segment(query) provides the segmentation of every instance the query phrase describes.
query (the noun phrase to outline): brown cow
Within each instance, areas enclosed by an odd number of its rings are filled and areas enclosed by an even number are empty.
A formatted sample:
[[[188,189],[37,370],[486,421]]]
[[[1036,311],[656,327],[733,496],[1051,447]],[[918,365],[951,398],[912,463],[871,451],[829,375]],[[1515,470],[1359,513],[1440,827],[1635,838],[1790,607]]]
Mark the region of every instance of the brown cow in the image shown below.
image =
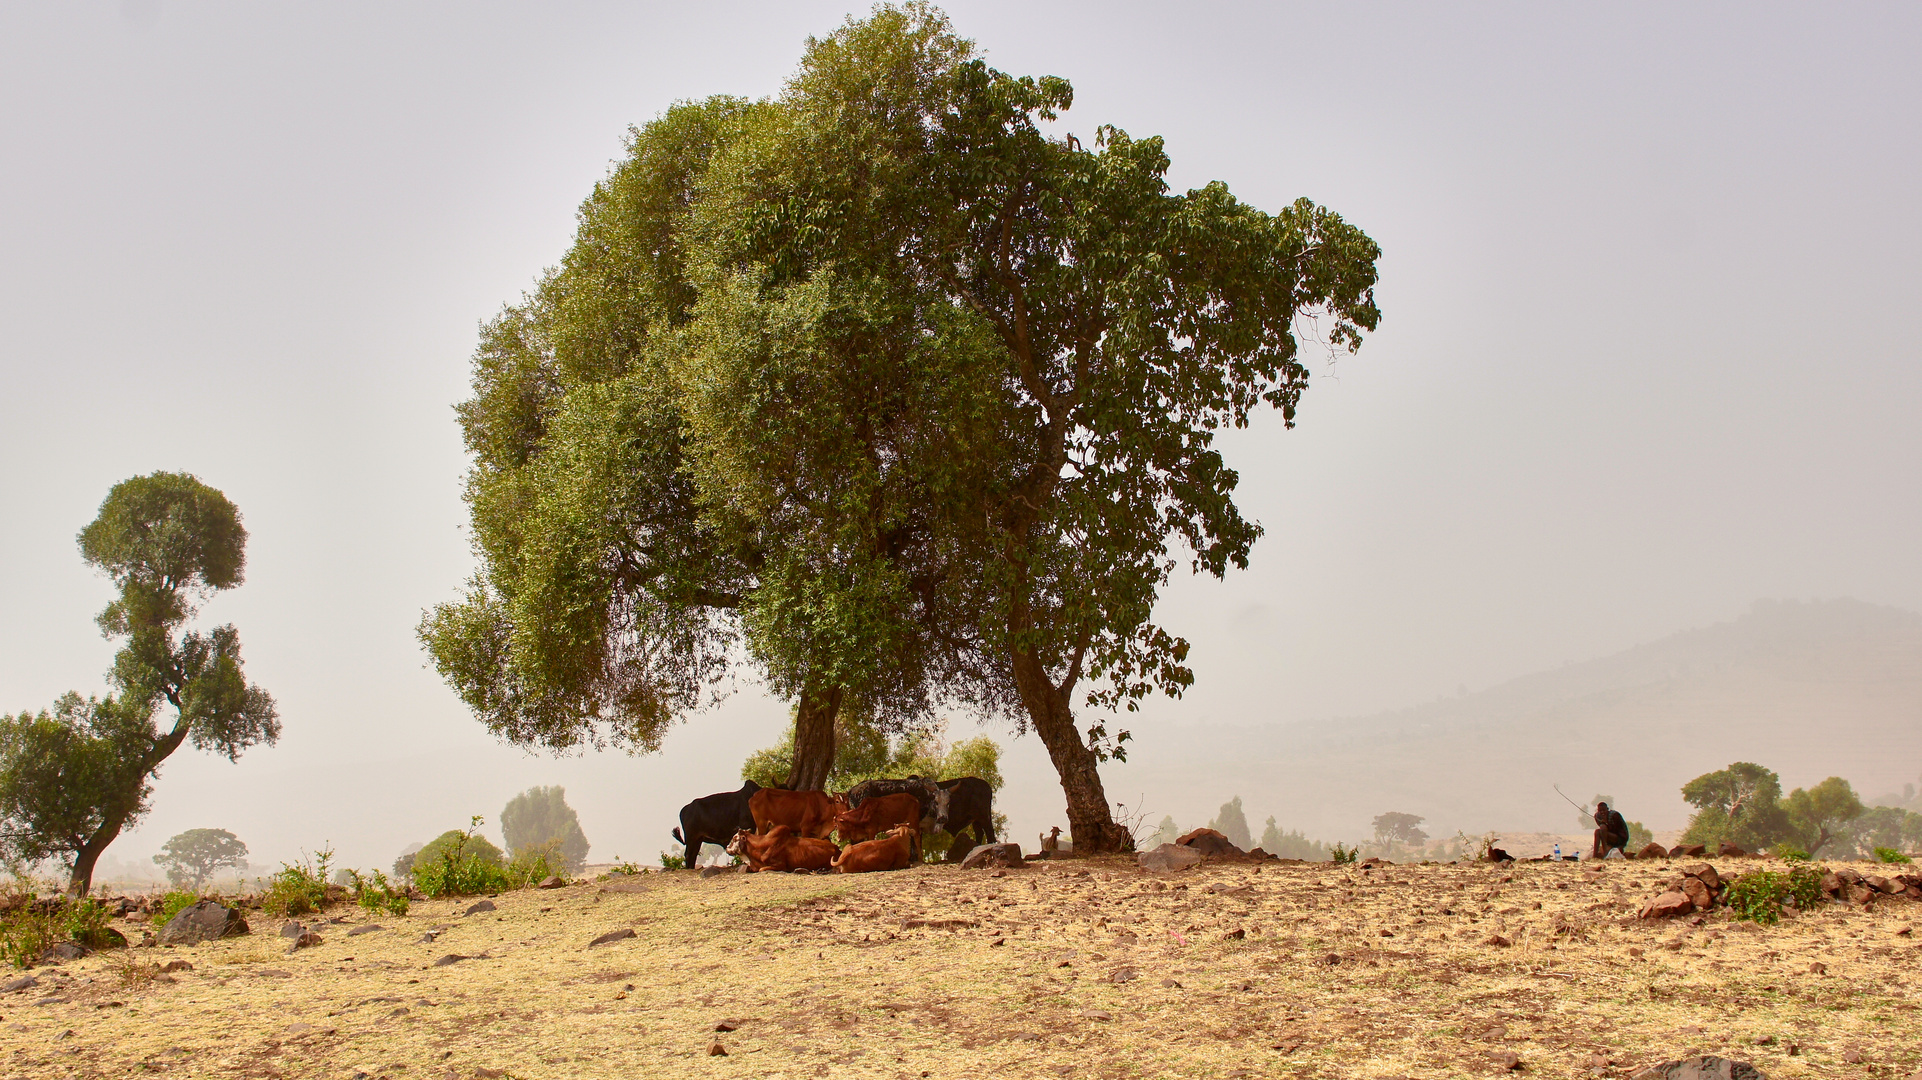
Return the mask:
[[[836,815],[848,809],[844,798],[819,791],[797,791],[763,788],[754,793],[748,803],[757,834],[767,834],[775,825],[785,825],[798,836],[825,839],[834,828]]]
[[[877,796],[866,799],[858,807],[842,812],[836,819],[836,829],[844,845],[872,840],[877,834],[898,825],[906,825],[912,827],[914,843],[913,857],[920,858],[920,824],[922,817],[921,802],[912,794],[901,793]]]
[[[856,873],[904,869],[911,865],[914,830],[912,825],[897,825],[891,829],[885,837],[849,846],[833,862],[834,869],[842,873]]]
[[[727,846],[728,853],[746,861],[749,872],[803,870],[820,870],[831,866],[839,850],[828,840],[796,836],[786,825],[775,825],[764,837],[741,829]]]

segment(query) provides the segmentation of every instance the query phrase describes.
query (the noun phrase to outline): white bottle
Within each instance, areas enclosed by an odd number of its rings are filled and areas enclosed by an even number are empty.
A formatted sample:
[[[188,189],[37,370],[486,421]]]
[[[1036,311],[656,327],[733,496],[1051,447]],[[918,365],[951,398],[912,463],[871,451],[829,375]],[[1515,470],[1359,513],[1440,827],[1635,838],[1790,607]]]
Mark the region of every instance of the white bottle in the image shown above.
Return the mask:
[[[1562,857],[1561,849],[1558,841],[1554,847],[1554,857],[1556,861],[1561,861]]]

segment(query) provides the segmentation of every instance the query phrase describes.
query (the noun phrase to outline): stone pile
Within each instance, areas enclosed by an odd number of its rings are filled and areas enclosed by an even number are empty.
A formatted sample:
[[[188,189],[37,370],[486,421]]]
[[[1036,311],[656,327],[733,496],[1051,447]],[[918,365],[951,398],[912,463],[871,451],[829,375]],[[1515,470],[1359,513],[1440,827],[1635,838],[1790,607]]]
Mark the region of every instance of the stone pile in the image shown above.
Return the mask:
[[[1683,916],[1709,910],[1719,901],[1726,887],[1726,883],[1714,867],[1705,862],[1684,867],[1679,878],[1648,902],[1640,913],[1640,918],[1649,919]]]
[[[1823,893],[1831,898],[1860,905],[1867,905],[1884,898],[1903,898],[1922,901],[1922,874],[1863,874],[1851,868],[1844,867],[1824,875],[1821,886]]]

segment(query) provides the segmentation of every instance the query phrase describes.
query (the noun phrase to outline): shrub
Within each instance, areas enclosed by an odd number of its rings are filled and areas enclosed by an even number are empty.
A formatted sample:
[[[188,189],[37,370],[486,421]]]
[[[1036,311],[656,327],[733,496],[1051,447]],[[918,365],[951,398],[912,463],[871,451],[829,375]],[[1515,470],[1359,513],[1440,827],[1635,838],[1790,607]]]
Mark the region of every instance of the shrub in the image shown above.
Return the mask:
[[[24,968],[35,962],[52,946],[63,939],[62,919],[46,909],[35,905],[12,912],[0,920],[0,959],[16,968]]]
[[[375,869],[364,876],[358,870],[346,870],[356,902],[364,909],[370,912],[385,911],[396,916],[406,916],[411,903],[405,889],[390,883],[385,874]]]
[[[1359,847],[1347,847],[1338,842],[1329,848],[1330,862],[1337,864],[1351,864],[1357,862]]]
[[[198,903],[201,898],[197,893],[186,891],[173,891],[164,895],[158,912],[155,917],[155,922],[162,927],[169,922],[181,911]]]
[[[467,831],[451,830],[427,845],[417,854],[413,867],[414,884],[428,897],[437,897],[499,892],[512,887],[507,869],[502,866],[500,850],[476,832],[485,819],[477,815],[470,819],[470,827]]]
[[[271,876],[261,902],[262,909],[274,916],[293,916],[319,911],[326,903],[328,870],[333,854],[332,849],[324,849],[311,858],[305,858],[297,864],[282,863],[282,869]]]
[[[677,870],[686,868],[686,860],[684,855],[670,854],[664,851],[660,853],[660,861],[663,868],[669,870]],[[638,867],[634,867],[632,863],[623,863],[615,866],[611,872],[616,873],[639,873]]]
[[[1722,899],[1736,917],[1767,926],[1779,921],[1785,904],[1804,911],[1812,907],[1820,900],[1822,872],[1813,867],[1798,864],[1785,871],[1761,870],[1742,875],[1729,884]]]
[[[1785,861],[1795,863],[1806,863],[1810,857],[1810,853],[1801,849],[1790,843],[1780,843],[1771,849],[1772,854]]]
[[[1912,862],[1911,857],[1894,848],[1877,846],[1873,850],[1873,854],[1878,861],[1885,864],[1908,864]]]
[[[124,945],[124,939],[110,929],[109,924],[111,917],[105,905],[90,897],[65,904],[64,929],[70,939],[92,949],[103,949]]]

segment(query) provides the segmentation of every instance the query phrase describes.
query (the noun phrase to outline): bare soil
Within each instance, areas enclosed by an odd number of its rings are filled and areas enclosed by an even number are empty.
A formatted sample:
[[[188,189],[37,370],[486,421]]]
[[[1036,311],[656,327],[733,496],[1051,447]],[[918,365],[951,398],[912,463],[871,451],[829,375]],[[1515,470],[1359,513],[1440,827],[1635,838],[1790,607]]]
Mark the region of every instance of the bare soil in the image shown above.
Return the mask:
[[[405,919],[335,908],[321,944],[289,955],[276,921],[252,912],[253,935],[199,946],[102,954],[35,972],[39,987],[0,997],[0,1077],[522,1077],[1448,1077],[1486,1075],[1617,1078],[1666,1060],[1707,1052],[1753,1061],[1768,1077],[1908,1076],[1922,1067],[1915,920],[1922,906],[1898,899],[1866,909],[1835,904],[1764,929],[1713,913],[1700,925],[1637,922],[1634,912],[1675,869],[1666,863],[1387,866],[1213,864],[1163,877],[1121,859],[1085,859],[992,872],[940,867],[858,876],[655,873],[496,896],[494,912],[461,915],[474,900],[418,902]],[[155,979],[153,964],[179,959],[194,968]],[[1754,860],[1712,860],[1725,875],[1752,867]],[[626,928],[636,935],[590,948],[592,938]],[[367,922],[387,929],[348,937]]]

